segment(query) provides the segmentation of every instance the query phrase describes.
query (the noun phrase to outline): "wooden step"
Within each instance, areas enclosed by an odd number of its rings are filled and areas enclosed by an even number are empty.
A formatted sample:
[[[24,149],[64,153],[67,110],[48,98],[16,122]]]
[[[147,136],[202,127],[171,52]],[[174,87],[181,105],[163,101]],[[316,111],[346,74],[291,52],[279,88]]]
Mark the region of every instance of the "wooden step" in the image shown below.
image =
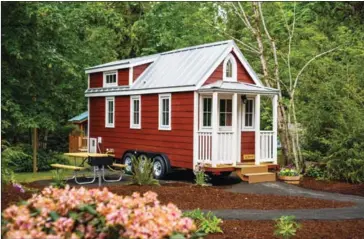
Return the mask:
[[[276,174],[274,173],[264,172],[266,173],[252,173],[244,174],[242,178],[240,178],[244,181],[246,181],[249,183],[269,182],[276,181]]]
[[[235,168],[238,170],[240,170],[242,175],[252,173],[263,173],[268,172],[268,166],[266,165],[237,165]]]

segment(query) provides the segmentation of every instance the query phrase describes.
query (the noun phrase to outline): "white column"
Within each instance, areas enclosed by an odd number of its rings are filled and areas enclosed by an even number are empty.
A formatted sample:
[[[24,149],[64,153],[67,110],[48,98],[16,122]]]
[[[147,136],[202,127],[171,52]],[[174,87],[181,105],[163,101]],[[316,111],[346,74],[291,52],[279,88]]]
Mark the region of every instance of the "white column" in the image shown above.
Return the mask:
[[[260,164],[260,95],[256,95],[255,98],[255,137],[255,164],[258,165]]]
[[[238,105],[237,98],[237,93],[234,93],[232,97],[232,125],[233,135],[232,148],[232,154],[233,166],[236,166],[237,151],[238,145],[237,146],[238,140],[237,136],[238,134],[237,122],[238,118],[238,110],[237,103]]]
[[[212,167],[216,167],[218,159],[218,133],[217,135],[218,129],[218,94],[217,92],[213,92],[212,105]]]
[[[199,149],[198,140],[198,118],[199,100],[199,96],[197,92],[194,92],[194,104],[193,123],[193,169],[194,169],[198,161],[198,153]]]
[[[277,121],[278,115],[277,113],[278,109],[278,95],[274,95],[272,99],[272,103],[273,127],[272,125],[273,133],[273,159],[275,164],[277,164],[277,142],[278,124],[278,119]]]
[[[237,124],[237,152],[236,163],[241,163],[241,135],[242,117],[242,104],[241,99],[239,94],[237,99],[238,103],[237,105],[238,109],[238,113],[237,115],[238,119]]]

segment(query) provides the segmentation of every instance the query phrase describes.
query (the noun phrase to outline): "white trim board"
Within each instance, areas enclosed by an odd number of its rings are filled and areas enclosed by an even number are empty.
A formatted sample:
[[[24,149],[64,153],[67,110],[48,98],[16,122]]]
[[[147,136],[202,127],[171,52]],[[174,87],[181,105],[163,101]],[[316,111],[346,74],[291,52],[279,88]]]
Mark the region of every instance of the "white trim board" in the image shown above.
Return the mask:
[[[106,97],[105,100],[105,128],[114,128],[115,126],[115,97]],[[113,103],[113,123],[109,123],[108,120],[108,112],[109,114],[108,107],[109,106],[108,103],[110,101],[114,102]]]
[[[141,97],[140,95],[136,95],[134,96],[130,96],[130,128],[133,129],[141,129],[141,110],[142,105],[141,101]],[[139,113],[138,120],[139,124],[134,124],[134,101],[137,100],[139,101]]]
[[[85,97],[96,97],[115,96],[135,95],[147,94],[166,93],[179,92],[196,91],[196,87],[194,86],[188,86],[184,87],[174,87],[162,88],[148,89],[130,90],[130,89],[122,91],[101,92],[89,93],[85,93]]]
[[[101,67],[96,68],[92,69],[85,69],[85,73],[95,73],[99,72],[116,70],[128,68],[137,66],[141,65],[155,61],[158,57],[156,57],[154,58],[137,62],[133,63],[127,62],[124,63],[120,63],[113,65]]]
[[[172,95],[170,94],[159,94],[158,99],[158,129],[161,130],[171,130],[172,128],[172,121],[171,123],[172,117],[172,108],[171,110],[172,104]],[[162,102],[164,99],[168,99],[169,101],[168,112],[169,122],[168,120],[169,125],[162,125],[162,104],[163,106]]]

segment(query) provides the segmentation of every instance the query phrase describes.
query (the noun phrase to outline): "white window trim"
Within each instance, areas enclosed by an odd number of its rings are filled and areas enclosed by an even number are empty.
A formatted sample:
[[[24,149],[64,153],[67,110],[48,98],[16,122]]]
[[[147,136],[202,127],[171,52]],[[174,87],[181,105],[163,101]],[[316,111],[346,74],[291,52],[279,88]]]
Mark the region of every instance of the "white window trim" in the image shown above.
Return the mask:
[[[236,82],[237,80],[237,63],[235,58],[231,53],[224,59],[223,68],[223,81],[229,81]],[[232,66],[232,77],[226,77],[226,67],[227,63],[230,59],[231,60]]]
[[[252,118],[252,126],[245,126],[245,116],[246,108],[246,104],[243,104],[242,102],[242,125],[241,130],[244,131],[255,131],[255,99],[253,98],[247,98],[247,100],[252,100],[253,107]]]
[[[220,126],[220,100],[231,100],[232,102],[232,96],[227,95],[225,96],[226,95],[221,95],[220,97],[219,95],[218,101],[217,112],[218,117],[217,121],[218,119],[218,124],[219,130],[224,131],[232,131],[232,126]],[[233,111],[232,114],[234,113]]]
[[[130,128],[133,129],[141,129],[141,96],[139,95],[135,95],[137,96],[131,96],[130,99]],[[139,101],[139,121],[138,119],[139,124],[134,124],[134,101],[137,100]]]
[[[103,72],[103,87],[109,87],[118,86],[118,71],[110,71],[106,72]],[[116,82],[114,83],[106,83],[106,76],[108,75],[112,75],[115,74],[116,76]]]
[[[134,80],[133,77],[133,71],[134,73],[133,67],[130,67],[129,70],[129,86],[131,86],[132,85]]]
[[[114,128],[115,126],[115,97],[106,97],[105,100],[105,128]],[[112,124],[108,123],[108,103],[109,101],[113,101],[113,122]]]
[[[214,109],[212,108],[212,94],[211,96],[209,95],[204,95],[200,97],[200,111],[199,109],[200,115],[199,119],[200,123],[200,129],[202,130],[211,131],[212,129],[212,112]],[[203,103],[205,98],[207,98],[211,99],[211,126],[204,126],[203,123],[203,119],[204,107],[203,109],[204,104]]]
[[[158,115],[159,115],[158,119],[159,123],[158,122],[159,128],[157,129],[162,130],[171,130],[171,126],[172,122],[171,123],[172,115],[172,110],[171,108],[172,104],[171,105],[172,99],[171,94],[159,94],[159,111]],[[169,125],[162,125],[162,100],[165,99],[169,99]]]

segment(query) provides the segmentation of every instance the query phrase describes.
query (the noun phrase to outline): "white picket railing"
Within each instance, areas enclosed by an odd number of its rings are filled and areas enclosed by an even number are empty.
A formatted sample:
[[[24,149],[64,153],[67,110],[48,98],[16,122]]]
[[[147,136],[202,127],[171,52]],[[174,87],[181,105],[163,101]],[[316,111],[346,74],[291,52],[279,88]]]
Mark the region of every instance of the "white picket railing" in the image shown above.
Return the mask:
[[[217,132],[217,159],[216,164],[231,164],[235,161],[232,156],[233,144],[233,132]],[[212,132],[198,131],[198,162],[212,164]]]
[[[273,142],[274,132],[272,131],[260,131],[260,162],[273,162],[275,161],[274,156],[274,148],[276,145],[274,146],[274,140]]]
[[[217,164],[232,164],[237,159],[233,159],[232,155],[233,149],[233,144],[237,142],[235,141],[233,141],[233,137],[234,133],[232,132],[226,132],[222,131],[217,133],[218,137],[218,149],[217,156],[218,154],[217,160]]]
[[[205,132],[202,131],[198,132],[198,162],[205,163],[211,163],[212,157],[211,158],[212,152],[212,132]]]

